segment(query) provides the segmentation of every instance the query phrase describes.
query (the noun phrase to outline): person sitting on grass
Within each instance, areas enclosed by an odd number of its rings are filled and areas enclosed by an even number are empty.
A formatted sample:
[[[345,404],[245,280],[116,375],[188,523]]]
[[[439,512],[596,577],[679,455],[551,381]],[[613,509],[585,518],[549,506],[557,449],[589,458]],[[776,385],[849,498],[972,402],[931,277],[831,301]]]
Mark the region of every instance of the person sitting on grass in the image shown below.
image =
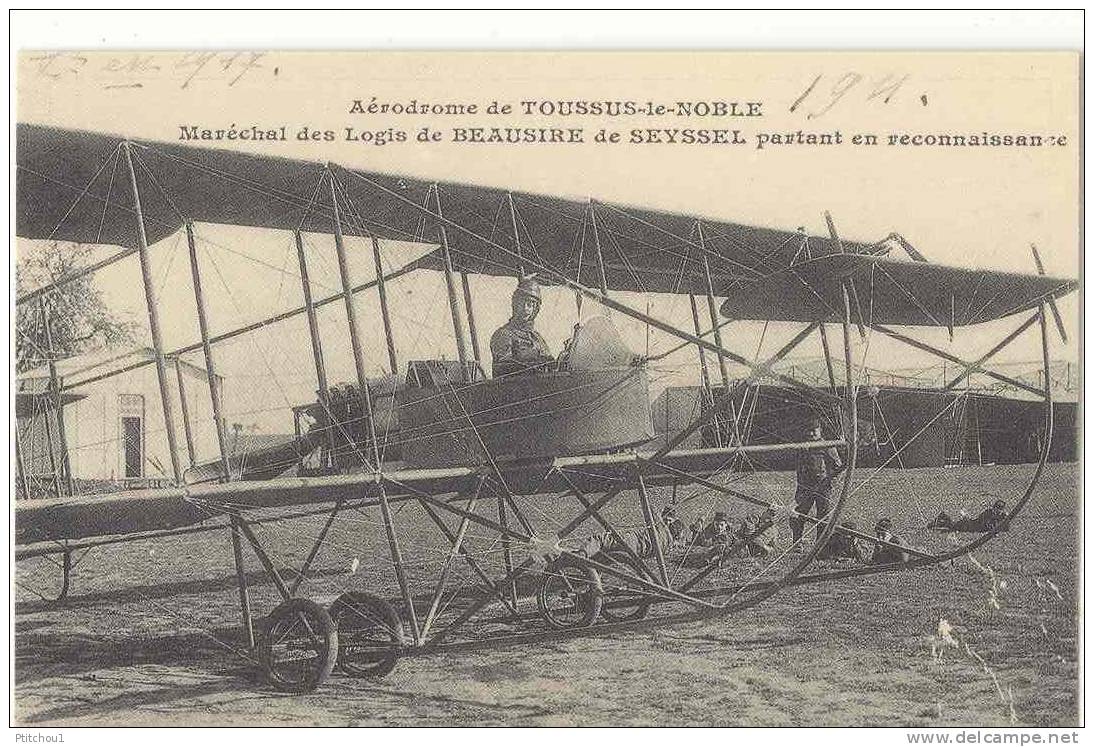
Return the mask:
[[[619,540],[609,531],[601,532],[588,537],[580,549],[580,553],[590,558],[602,559],[616,552],[627,553],[627,548],[640,558],[648,558],[656,555],[655,540],[661,545],[662,550],[667,556],[684,538],[686,528],[675,512],[675,507],[671,504],[665,506],[661,513],[660,518],[653,527],[644,527],[619,531],[619,535],[626,547],[620,544]]]
[[[730,544],[730,526],[726,514],[722,511],[716,511],[711,520],[699,533],[695,542],[696,546],[711,548],[718,547],[723,549]]]
[[[702,567],[723,557],[733,548],[733,532],[725,512],[718,510],[708,522],[700,515],[689,528],[690,539],[685,548],[683,563],[689,567]]]
[[[839,524],[825,546],[817,556],[819,560],[830,559],[838,562],[850,560],[866,563],[870,562],[873,553],[872,544],[867,540],[854,534],[857,529],[855,522],[847,521]]]
[[[892,533],[892,521],[888,518],[882,518],[877,523],[875,530],[875,535],[877,539],[874,543],[874,547],[870,563],[877,565],[887,565],[907,562],[910,557],[909,553],[900,547],[907,544],[899,535]]]
[[[776,511],[774,507],[769,507],[762,512],[748,516],[741,522],[733,536],[733,545],[730,554],[734,557],[762,557],[770,555],[776,551],[778,542],[778,527],[776,521]]]
[[[944,531],[982,533],[998,531],[1007,531],[1009,527],[1007,507],[1005,500],[997,500],[974,518],[963,514],[955,519],[943,510],[926,528]]]

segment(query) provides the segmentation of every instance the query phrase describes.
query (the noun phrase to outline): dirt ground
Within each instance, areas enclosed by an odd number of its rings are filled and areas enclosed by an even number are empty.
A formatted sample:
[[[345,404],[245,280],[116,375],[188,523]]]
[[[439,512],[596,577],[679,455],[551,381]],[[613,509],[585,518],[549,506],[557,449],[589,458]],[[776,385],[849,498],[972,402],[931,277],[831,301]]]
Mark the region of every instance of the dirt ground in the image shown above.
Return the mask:
[[[278,694],[260,680],[239,652],[238,605],[228,541],[223,531],[100,548],[80,561],[70,599],[63,608],[49,606],[34,596],[56,580],[55,569],[39,559],[17,565],[15,665],[15,719],[20,724],[83,725],[786,725],[1021,725],[1068,726],[1080,723],[1078,642],[1078,465],[1050,465],[1025,515],[1004,535],[967,558],[931,568],[791,588],[744,612],[698,622],[552,642],[406,658],[382,681],[367,681],[336,675],[312,695]],[[953,511],[1020,494],[1034,468],[1023,466],[885,471],[858,490],[846,514],[867,527],[878,515],[888,514],[910,543],[928,546],[944,541],[923,530],[924,519],[943,506]],[[356,513],[340,523],[319,560],[317,578],[301,590],[325,602],[351,584],[392,586],[357,568],[387,551],[374,517]],[[264,528],[264,537],[292,546],[280,559],[290,565],[307,552],[306,531],[285,524]],[[751,478],[758,493],[785,496],[792,489],[789,475],[769,473]],[[269,611],[278,599],[252,560],[255,609]],[[939,637],[940,620],[952,627],[951,638]],[[323,518],[301,522],[315,532]],[[437,558],[421,557],[423,570]],[[404,530],[416,520],[403,515]]]

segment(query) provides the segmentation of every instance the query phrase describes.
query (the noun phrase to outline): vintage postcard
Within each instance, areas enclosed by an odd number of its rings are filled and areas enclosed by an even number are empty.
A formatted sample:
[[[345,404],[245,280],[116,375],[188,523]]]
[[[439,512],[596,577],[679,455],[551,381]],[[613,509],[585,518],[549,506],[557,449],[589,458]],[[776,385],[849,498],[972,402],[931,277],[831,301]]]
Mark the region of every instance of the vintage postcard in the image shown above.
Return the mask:
[[[13,398],[14,724],[27,727],[158,725],[1074,727],[1082,723],[1079,631],[1081,59],[1077,52],[558,52],[23,51],[15,58]]]

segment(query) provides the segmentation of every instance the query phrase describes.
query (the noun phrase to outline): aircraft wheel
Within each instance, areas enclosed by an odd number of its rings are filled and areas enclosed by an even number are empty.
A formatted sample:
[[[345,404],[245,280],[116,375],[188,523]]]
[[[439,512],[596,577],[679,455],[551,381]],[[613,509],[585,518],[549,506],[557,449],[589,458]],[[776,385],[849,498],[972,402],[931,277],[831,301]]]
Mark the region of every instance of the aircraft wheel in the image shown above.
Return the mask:
[[[339,640],[337,663],[339,669],[350,676],[375,678],[385,676],[393,670],[404,642],[403,624],[397,612],[391,604],[373,595],[361,592],[348,592],[335,599],[330,608],[330,614],[338,630]]]
[[[279,690],[292,693],[302,693],[314,691],[328,678],[335,664],[338,645],[338,631],[329,614],[323,607],[308,599],[294,598],[285,601],[274,610],[267,619],[264,634],[259,645],[260,660],[271,683]]]
[[[567,558],[563,558],[548,568],[537,596],[538,609],[550,627],[557,629],[584,627],[590,625],[600,613],[603,602],[603,586],[598,572],[594,569]]]
[[[649,594],[640,586],[627,580],[613,577],[608,581],[603,605],[600,614],[606,620],[612,622],[634,621],[644,618],[651,606]],[[622,552],[606,553],[605,561],[641,578],[645,575],[638,563],[626,553]]]
[[[17,569],[15,577],[16,586],[26,591],[47,606],[62,606],[68,598],[73,570],[72,551],[66,550],[61,553],[60,562],[52,554],[26,560]]]

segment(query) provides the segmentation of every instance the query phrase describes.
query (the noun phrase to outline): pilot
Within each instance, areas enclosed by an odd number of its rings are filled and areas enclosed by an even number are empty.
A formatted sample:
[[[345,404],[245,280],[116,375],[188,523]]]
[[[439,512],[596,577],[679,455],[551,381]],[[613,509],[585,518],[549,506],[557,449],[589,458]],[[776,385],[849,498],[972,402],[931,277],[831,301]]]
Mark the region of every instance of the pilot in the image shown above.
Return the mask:
[[[533,373],[544,369],[554,361],[545,339],[534,329],[534,321],[541,307],[540,287],[534,276],[521,277],[512,297],[512,317],[492,335],[490,343],[492,359],[492,376],[499,377],[514,374]]]

